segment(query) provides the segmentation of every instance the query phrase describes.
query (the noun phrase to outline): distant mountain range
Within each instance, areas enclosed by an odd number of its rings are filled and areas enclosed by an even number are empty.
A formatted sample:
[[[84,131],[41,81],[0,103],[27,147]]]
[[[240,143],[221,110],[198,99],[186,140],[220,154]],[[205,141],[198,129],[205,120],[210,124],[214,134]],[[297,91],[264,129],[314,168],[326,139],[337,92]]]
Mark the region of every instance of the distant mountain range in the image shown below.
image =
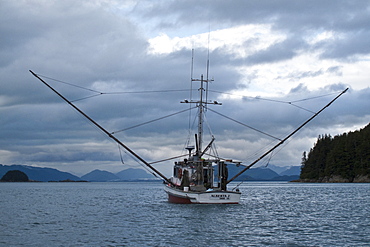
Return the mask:
[[[68,180],[79,181],[82,180],[78,177],[74,175],[67,172],[62,172],[56,169],[50,168],[45,168],[37,167],[22,165],[12,165],[8,166],[0,164],[0,178],[8,172],[8,171],[13,170],[18,170],[23,172],[27,175],[30,180],[46,182],[51,181],[59,181]]]
[[[67,172],[63,172],[52,168],[45,168],[22,165],[11,165],[9,166],[0,164],[0,178],[7,172],[11,170],[19,170],[23,172],[28,176],[30,180],[46,182],[51,181],[84,181],[97,182],[120,181],[137,181],[158,180],[154,176],[141,169],[135,169],[131,168],[123,170],[117,173],[113,173],[101,170],[95,170],[86,174],[81,177],[79,177]],[[284,167],[269,165],[269,167],[261,167],[249,169],[236,180],[257,181],[289,181],[299,179],[300,171],[300,166]],[[230,179],[232,177],[244,168],[244,166],[239,166],[239,167],[228,165]],[[217,175],[217,168],[216,170],[216,177]]]
[[[81,179],[93,182],[97,182],[116,181],[128,181],[149,180],[156,180],[156,178],[141,169],[136,169],[130,168],[121,171],[115,174],[107,171],[97,170],[95,170],[81,177]]]
[[[38,167],[23,165],[11,165],[9,166],[0,164],[0,178],[4,176],[8,171],[13,170],[18,170],[23,172],[27,175],[30,180],[37,181],[45,182],[54,181],[85,181],[96,182],[119,181],[130,181],[153,180],[157,180],[157,178],[141,169],[136,169],[130,168],[119,172],[115,174],[107,171],[95,170],[81,177],[79,177],[67,172],[63,172],[56,169],[50,168],[46,168]]]
[[[252,168],[248,170],[237,178],[236,181],[246,180],[247,181],[290,181],[294,180],[299,179],[300,173],[300,166],[283,167],[272,165],[267,166],[269,167],[262,167]],[[228,165],[228,169],[229,179],[236,175],[238,173],[246,167],[244,166],[240,166]],[[217,168],[216,170],[216,176],[217,174]]]

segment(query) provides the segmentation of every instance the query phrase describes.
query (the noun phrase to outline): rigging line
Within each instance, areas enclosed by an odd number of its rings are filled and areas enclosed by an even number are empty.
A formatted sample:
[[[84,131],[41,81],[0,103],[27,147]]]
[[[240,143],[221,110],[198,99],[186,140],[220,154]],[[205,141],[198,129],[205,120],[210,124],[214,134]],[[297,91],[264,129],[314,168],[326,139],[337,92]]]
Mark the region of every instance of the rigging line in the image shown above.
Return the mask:
[[[238,183],[232,190],[233,191],[236,189],[248,179],[248,176],[244,176],[246,177]],[[273,155],[272,156],[272,152],[269,158],[265,167],[267,167],[268,166],[271,159]],[[245,166],[244,164],[243,166]]]
[[[295,134],[300,130],[308,123],[312,120],[328,107],[341,96],[349,90],[349,88],[347,88],[339,94],[327,104],[322,108],[315,114],[308,119],[303,123],[296,129],[287,136],[281,141],[275,145],[275,146],[265,153],[260,157],[253,162],[238,173],[232,178],[230,179],[226,182],[227,184],[231,182],[247,170],[257,163],[267,155],[281,145],[287,140]]]
[[[155,119],[139,124],[123,129],[112,132],[111,133],[111,134],[115,134],[121,132],[138,127],[142,126],[143,125],[151,123],[166,118],[182,113],[186,111],[188,111],[191,109],[187,109],[174,113],[168,115]],[[193,108],[195,108],[194,106]]]
[[[188,154],[185,154],[181,155],[165,159],[157,161],[151,162],[148,163],[150,164],[154,164],[159,163],[170,160],[179,158],[184,157],[190,155]]]
[[[247,180],[248,176],[247,177],[246,175],[244,179],[239,182],[241,183],[238,183],[233,189],[232,187],[232,191],[234,191],[236,189],[243,183]]]
[[[147,167],[146,165],[141,162],[134,156],[130,153],[128,152],[124,149],[123,148],[123,152],[139,165],[144,168],[147,172],[153,175],[154,177],[159,178],[155,172],[154,172]],[[124,165],[122,156],[121,155],[121,160]],[[121,153],[121,149],[118,150],[120,150],[120,155]],[[131,167],[138,167],[134,165],[134,166]],[[120,146],[118,147],[120,148]]]
[[[121,163],[124,164],[123,158],[120,145],[117,144],[119,149],[120,157]]]
[[[101,94],[132,94],[149,93],[160,93],[177,92],[185,92],[190,90],[188,89],[170,89],[168,90],[152,90],[136,91],[131,91],[123,92],[125,91],[117,92],[107,92]]]
[[[256,159],[252,157],[257,157],[265,152],[269,149],[274,145],[274,141],[271,141],[270,143],[259,149],[253,152],[253,154],[248,155],[250,156],[245,157],[245,162],[243,163],[248,163],[251,162],[246,160]],[[289,140],[289,139],[283,143],[282,146],[273,151],[272,152],[271,157],[267,160],[270,160],[273,156],[277,155],[280,151],[284,149],[284,147],[288,145],[292,140]],[[288,133],[287,133],[284,135],[288,135]]]
[[[228,119],[237,123],[253,130],[260,133],[275,139],[281,141],[281,139],[264,132],[255,128],[245,124],[241,122],[231,118],[227,116],[215,111],[211,109],[208,109],[211,111],[219,115]]]
[[[217,154],[213,155],[214,154],[207,153],[209,154],[204,154],[206,155],[210,157],[211,157],[221,160],[225,161],[229,160],[229,158],[225,158],[221,157]],[[213,146],[215,146],[215,143],[213,143]],[[217,153],[217,150],[215,150],[216,152]]]
[[[196,126],[197,119],[196,115],[200,114],[199,113],[199,109],[197,106],[196,108],[198,108],[197,110],[197,114],[194,115],[196,116],[194,116],[192,121],[188,120],[193,123],[190,125],[189,131],[189,135],[192,135],[192,130],[196,129],[195,128],[195,124]],[[192,110],[194,108],[193,106]]]
[[[124,150],[125,153],[129,156],[141,166],[148,172],[154,176],[154,177],[159,178],[156,173],[151,170],[147,167],[135,157],[126,151]]]
[[[208,90],[211,92],[222,94],[230,95],[239,96],[252,99],[261,100],[269,101],[273,102],[284,103],[290,103],[286,101],[285,101],[269,99],[265,98],[257,97],[248,96],[237,94],[230,93],[217,91],[215,90]]]
[[[216,145],[214,144],[216,143],[213,143],[211,149],[210,154],[212,151],[214,155],[218,157],[219,156]]]
[[[289,139],[283,144],[282,145],[282,146],[276,149],[277,150],[272,152],[274,153],[273,156],[275,156],[276,155],[286,147],[292,140],[289,140]]]
[[[290,103],[300,102],[309,100],[323,97],[330,96],[336,94],[338,94],[338,92],[335,92],[331,93],[323,95],[313,97],[302,99],[289,102]]]
[[[194,130],[194,127],[196,124],[197,117],[195,117],[194,116],[193,121],[190,120],[192,119],[189,119],[189,125],[192,122],[192,124],[190,126],[188,130],[188,134],[187,138],[188,142],[188,147],[190,144],[190,140],[195,136],[192,136],[193,132],[192,134],[192,130]],[[199,108],[197,109],[198,111],[199,114]],[[195,115],[197,115],[196,113]]]
[[[292,101],[286,101],[270,99],[260,97],[256,96],[258,97],[247,96],[239,94],[228,93],[226,92],[222,92],[214,90],[208,90],[211,92],[222,94],[230,95],[239,96],[252,99],[268,101],[273,102],[290,104],[298,102],[300,102],[315,99],[324,97],[333,95],[338,93],[339,92],[335,92],[318,96],[306,98],[305,99],[301,99]]]
[[[186,147],[190,145],[190,141],[193,137],[193,133],[192,130],[194,130],[194,127],[196,124],[197,117],[194,117],[192,121],[191,119],[192,119],[190,115],[189,118],[189,126],[187,140],[187,146],[184,147],[184,151]],[[199,109],[200,108],[196,107],[198,111],[199,114]],[[195,115],[197,115],[196,113]]]
[[[273,156],[273,152],[275,151],[272,151],[266,165],[264,166],[267,167],[269,165],[270,161]]]
[[[191,120],[191,116],[189,116],[189,121],[188,134],[186,140],[184,144],[184,148],[183,150],[190,145],[190,141],[192,137],[192,129],[194,129],[195,121],[196,123],[196,118],[192,119],[194,120],[192,121]],[[191,125],[191,121],[192,123]]]
[[[204,123],[205,122],[208,129],[209,133],[212,137],[214,137],[213,133],[207,118],[205,114],[203,116]]]
[[[250,154],[243,159],[243,163],[250,163],[257,158],[267,151],[273,146],[274,142],[275,141],[272,141],[268,144],[267,144],[263,147],[258,150],[257,150],[251,154]],[[275,155],[279,152],[275,152],[275,154],[273,155]]]
[[[130,94],[149,93],[157,93],[176,92],[181,92],[188,91],[188,89],[184,89],[162,90],[154,90],[150,91],[150,90],[145,91],[141,91],[123,92],[102,92],[88,88],[77,85],[71,83],[56,79],[46,76],[38,74],[37,74],[38,76],[51,80],[65,84],[71,86],[97,93],[97,94],[101,95],[106,94]],[[75,101],[77,101],[76,99]]]
[[[105,93],[97,93],[97,94],[89,96],[74,100],[71,100],[71,102],[75,102],[83,100],[90,98],[96,97],[101,95]]]
[[[38,79],[46,86],[56,94],[62,99],[69,105],[72,107],[87,119],[104,133],[110,138],[120,145],[128,152],[139,160],[165,181],[173,185],[174,185],[172,181],[171,181],[160,172],[149,164],[142,158],[127,146],[124,144],[118,139],[111,134],[104,128],[99,124],[80,109],[61,94],[52,87],[44,80],[41,78],[31,70],[29,70],[30,73]]]
[[[300,109],[304,110],[313,114],[317,113],[315,112],[310,110],[297,105],[290,102],[289,103],[289,104]]]
[[[38,76],[51,80],[62,83],[68,85],[82,89],[97,93],[102,94],[104,93],[91,89],[80,86],[70,83],[56,79],[49,77],[43,75],[37,74]]]
[[[218,151],[216,144],[217,143],[213,143],[213,145],[212,150],[213,150],[215,155],[218,156],[219,156],[217,149]]]

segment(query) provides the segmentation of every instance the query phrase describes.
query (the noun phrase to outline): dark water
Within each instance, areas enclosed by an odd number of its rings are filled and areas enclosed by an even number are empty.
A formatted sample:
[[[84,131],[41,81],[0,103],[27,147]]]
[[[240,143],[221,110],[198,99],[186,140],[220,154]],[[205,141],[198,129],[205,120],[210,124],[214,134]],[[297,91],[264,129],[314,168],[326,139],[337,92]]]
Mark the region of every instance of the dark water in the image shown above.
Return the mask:
[[[7,246],[370,246],[370,184],[309,184],[256,182],[254,183],[244,183],[240,188],[243,193],[240,205],[183,205],[169,204],[161,183],[0,183],[0,204],[1,208],[0,225],[0,246]]]

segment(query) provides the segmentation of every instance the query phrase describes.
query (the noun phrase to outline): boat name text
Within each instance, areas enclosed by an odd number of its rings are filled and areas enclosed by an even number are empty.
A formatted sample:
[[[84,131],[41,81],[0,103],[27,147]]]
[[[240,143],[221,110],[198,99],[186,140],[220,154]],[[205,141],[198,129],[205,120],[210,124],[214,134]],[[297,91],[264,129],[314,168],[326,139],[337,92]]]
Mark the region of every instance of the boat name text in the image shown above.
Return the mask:
[[[214,199],[212,200],[216,199],[223,200],[228,200],[230,199],[230,195],[226,194],[212,194],[210,199]]]

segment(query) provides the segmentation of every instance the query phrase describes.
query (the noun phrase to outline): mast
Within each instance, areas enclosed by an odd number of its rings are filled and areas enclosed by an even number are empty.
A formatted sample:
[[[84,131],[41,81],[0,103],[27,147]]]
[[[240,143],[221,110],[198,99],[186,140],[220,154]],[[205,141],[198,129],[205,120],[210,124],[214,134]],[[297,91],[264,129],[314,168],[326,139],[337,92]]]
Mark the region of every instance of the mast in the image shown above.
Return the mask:
[[[196,103],[199,109],[198,114],[198,131],[196,141],[196,145],[197,149],[196,152],[198,156],[202,153],[203,132],[203,121],[204,123],[203,117],[204,111],[207,104],[221,105],[222,104],[216,101],[210,102],[206,100],[204,100],[204,92],[206,91],[204,88],[204,83],[206,83],[214,81],[213,79],[204,79],[203,74],[202,74],[200,79],[191,79],[192,82],[197,81],[201,82],[200,83],[199,94],[199,100],[197,101],[190,100],[190,101],[186,100],[179,102],[182,103]]]
[[[202,151],[203,132],[203,112],[204,108],[203,99],[203,90],[204,92],[203,83],[203,73],[201,76],[201,85],[199,91],[200,89],[200,94],[199,109],[198,126],[198,139],[199,145],[198,143],[199,150],[197,150],[197,153],[199,156]]]
[[[161,173],[142,158],[119,140],[100,125],[81,110],[66,98],[47,83],[36,74],[33,71],[29,70],[29,72],[43,83],[61,98],[76,110],[91,122],[112,139],[121,146],[125,149],[136,158],[146,165],[148,167],[155,173],[158,175],[168,183],[174,185],[170,180]]]

